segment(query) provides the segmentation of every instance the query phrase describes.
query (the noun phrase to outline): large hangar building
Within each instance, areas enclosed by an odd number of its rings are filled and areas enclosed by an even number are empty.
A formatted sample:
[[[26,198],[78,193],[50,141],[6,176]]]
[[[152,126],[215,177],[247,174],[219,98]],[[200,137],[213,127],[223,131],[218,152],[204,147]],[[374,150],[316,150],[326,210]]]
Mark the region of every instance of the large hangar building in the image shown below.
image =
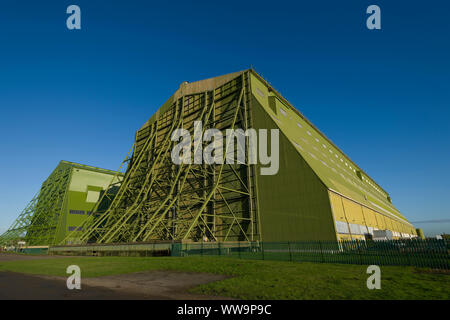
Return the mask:
[[[66,161],[61,161],[51,174],[43,183],[39,191],[5,233],[0,236],[0,244],[16,246],[19,241],[26,247],[49,246],[59,243],[71,233],[76,238],[82,231],[79,226],[89,217],[96,204],[107,188],[112,189],[114,185],[120,184],[121,175],[113,171]]]
[[[184,82],[159,110],[136,132],[132,155],[125,160],[128,167],[122,184],[109,208],[97,211],[81,225],[80,243],[111,243],[161,241],[284,241],[362,239],[369,237],[377,230],[390,230],[394,239],[416,237],[416,230],[394,206],[388,193],[252,69],[239,72],[191,83]],[[202,121],[202,132],[213,127],[225,134],[226,129],[279,129],[279,169],[276,175],[261,175],[261,163],[249,164],[248,148],[244,149],[246,162],[215,164],[196,163],[174,164],[170,156],[177,142],[172,140],[173,131],[181,128],[188,131],[194,140],[194,121]],[[236,151],[239,145],[232,143],[225,153]],[[203,141],[200,148],[206,147],[207,142]]]

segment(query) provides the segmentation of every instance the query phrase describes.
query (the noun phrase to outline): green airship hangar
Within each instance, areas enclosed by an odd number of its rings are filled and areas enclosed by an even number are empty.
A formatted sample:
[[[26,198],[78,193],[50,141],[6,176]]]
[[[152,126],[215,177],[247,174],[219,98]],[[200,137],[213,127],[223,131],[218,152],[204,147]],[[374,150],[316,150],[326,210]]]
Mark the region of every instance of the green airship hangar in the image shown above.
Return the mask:
[[[364,240],[369,238],[408,239],[424,236],[395,207],[388,193],[258,74],[252,69],[191,83],[183,82],[178,89],[136,133],[131,156],[126,156],[127,170],[122,173],[64,161],[60,163],[43,184],[38,193],[5,233],[0,236],[0,241],[4,246],[22,243],[28,247],[46,247],[55,245],[80,244],[136,243],[158,241],[202,242],[265,241]],[[194,134],[194,121],[202,121],[204,128],[216,128],[224,133],[227,129],[279,129],[279,167],[276,175],[261,175],[262,164],[174,164],[170,157],[175,142],[170,139],[175,129],[183,128]]]

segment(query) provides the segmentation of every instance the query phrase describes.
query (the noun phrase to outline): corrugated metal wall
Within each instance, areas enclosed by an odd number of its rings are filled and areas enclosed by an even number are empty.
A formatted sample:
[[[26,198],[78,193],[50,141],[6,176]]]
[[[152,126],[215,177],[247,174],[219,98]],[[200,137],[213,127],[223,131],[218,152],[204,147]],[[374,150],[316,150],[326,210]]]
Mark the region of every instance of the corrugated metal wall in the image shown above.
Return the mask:
[[[391,230],[394,234],[394,239],[409,237],[417,235],[416,230],[410,225],[393,219],[351,200],[329,190],[329,195],[337,228],[339,239],[364,239],[364,233],[372,233],[373,230]]]
[[[259,212],[263,241],[288,241],[311,240],[336,240],[336,236],[327,189],[304,160],[293,147],[291,142],[280,132],[280,141],[279,157],[280,165],[278,173],[272,176],[258,175],[258,190]],[[257,100],[253,96],[252,103],[252,112],[255,128],[261,128],[274,129],[278,128],[274,121],[269,117]]]

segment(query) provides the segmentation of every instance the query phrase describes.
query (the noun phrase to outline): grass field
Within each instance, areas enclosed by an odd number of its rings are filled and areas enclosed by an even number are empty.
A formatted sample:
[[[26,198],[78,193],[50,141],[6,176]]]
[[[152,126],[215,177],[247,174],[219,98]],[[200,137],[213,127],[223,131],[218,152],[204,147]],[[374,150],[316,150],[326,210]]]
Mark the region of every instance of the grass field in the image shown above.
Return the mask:
[[[282,261],[261,261],[214,257],[187,257],[183,258],[165,257],[151,257],[147,258],[131,257],[74,257],[72,258],[0,262],[0,271],[11,271],[23,273],[63,276],[68,276],[65,272],[67,266],[75,264],[81,267],[82,277],[95,277],[153,270],[162,270],[200,272],[228,275],[230,278],[217,282],[211,283],[193,288],[191,292],[203,294],[224,296],[242,299],[446,299],[450,299],[450,273],[436,273],[428,269],[419,269],[411,267],[399,267],[391,266],[381,267],[381,290],[369,290],[366,286],[366,281],[369,275],[365,273],[368,266],[333,264],[280,262]]]

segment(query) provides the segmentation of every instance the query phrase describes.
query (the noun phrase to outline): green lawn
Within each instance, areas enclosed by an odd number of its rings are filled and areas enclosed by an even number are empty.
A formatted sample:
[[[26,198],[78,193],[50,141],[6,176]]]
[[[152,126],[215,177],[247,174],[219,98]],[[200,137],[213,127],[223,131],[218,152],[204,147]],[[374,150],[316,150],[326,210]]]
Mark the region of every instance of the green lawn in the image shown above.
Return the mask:
[[[367,266],[338,264],[302,263],[273,261],[243,260],[230,258],[210,257],[186,257],[182,258],[168,257],[151,257],[147,258],[131,257],[87,257],[79,258],[72,258],[0,262],[0,271],[10,271],[37,274],[67,276],[65,272],[67,266],[74,264],[80,266],[82,273],[82,277],[93,277],[129,273],[150,270],[166,270],[213,273],[232,276],[230,278],[217,282],[199,286],[190,291],[197,293],[224,296],[243,299],[446,299],[450,299],[450,274],[436,273],[426,269],[419,269],[411,267],[381,267],[381,290],[368,290],[366,286],[367,276],[366,272]]]

